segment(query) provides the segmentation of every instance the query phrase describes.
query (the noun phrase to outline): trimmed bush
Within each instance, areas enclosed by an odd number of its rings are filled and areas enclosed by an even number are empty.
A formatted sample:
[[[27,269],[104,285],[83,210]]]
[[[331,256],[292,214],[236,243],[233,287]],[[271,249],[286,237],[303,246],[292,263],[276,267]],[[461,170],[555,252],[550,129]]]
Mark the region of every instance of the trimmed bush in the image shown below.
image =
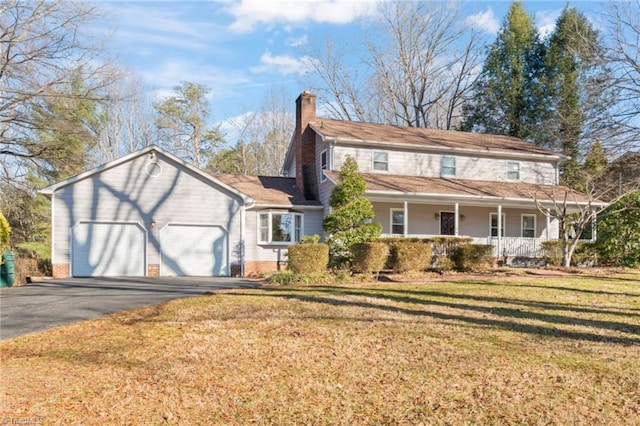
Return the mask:
[[[399,272],[417,272],[426,270],[431,265],[431,246],[428,244],[420,242],[401,242],[391,244],[390,248],[391,256],[391,266],[394,271]]]
[[[436,272],[445,273],[443,272],[448,272],[454,269],[455,265],[453,261],[448,257],[440,257],[435,260],[434,264],[431,269]]]
[[[288,246],[288,269],[294,273],[299,274],[309,274],[326,272],[329,261],[329,248],[327,244],[303,243]]]
[[[389,255],[389,246],[383,242],[369,242],[367,243],[359,243],[355,244],[351,247],[352,259],[352,268],[354,272],[365,273],[369,273],[378,272],[384,269],[386,263]]]
[[[455,248],[451,256],[451,259],[454,263],[457,270],[462,272],[473,271],[485,271],[491,268],[493,264],[492,248],[490,245],[474,244],[465,244]]]
[[[319,284],[323,285],[344,282],[348,280],[343,276],[339,276],[326,272],[306,274],[298,274],[291,271],[282,271],[273,275],[268,278],[268,282],[272,284],[288,285],[293,284],[293,285],[308,284]]]

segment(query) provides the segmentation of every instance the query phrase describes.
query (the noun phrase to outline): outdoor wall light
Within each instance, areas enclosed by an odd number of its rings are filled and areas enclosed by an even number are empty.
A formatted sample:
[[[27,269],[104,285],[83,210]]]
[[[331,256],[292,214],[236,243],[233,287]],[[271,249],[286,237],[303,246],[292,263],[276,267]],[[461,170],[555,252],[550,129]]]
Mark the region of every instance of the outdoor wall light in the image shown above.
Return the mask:
[[[459,219],[461,220],[459,221],[464,221],[466,217],[465,216],[464,214],[460,214]]]
[[[153,218],[150,222],[150,226],[152,229],[155,228],[156,224],[156,222]]]
[[[440,215],[437,211],[434,215],[434,219],[437,220],[441,219],[440,218]]]

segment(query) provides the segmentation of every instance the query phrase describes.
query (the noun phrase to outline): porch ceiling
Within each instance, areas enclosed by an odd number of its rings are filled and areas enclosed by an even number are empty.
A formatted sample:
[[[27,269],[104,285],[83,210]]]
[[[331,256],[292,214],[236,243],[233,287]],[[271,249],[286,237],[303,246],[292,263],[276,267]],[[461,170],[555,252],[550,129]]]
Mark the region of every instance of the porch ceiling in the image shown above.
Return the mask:
[[[462,205],[479,206],[494,206],[498,204],[514,207],[536,208],[536,198],[544,205],[551,205],[555,202],[561,202],[566,198],[568,206],[589,205],[589,197],[585,194],[577,192],[567,187],[517,182],[483,181],[479,180],[451,179],[442,178],[362,173],[367,186],[367,196],[374,201],[394,201],[405,200],[417,203],[431,204],[456,202]],[[333,180],[337,181],[339,177],[339,172],[326,172]],[[592,205],[605,205],[601,201],[591,200]]]

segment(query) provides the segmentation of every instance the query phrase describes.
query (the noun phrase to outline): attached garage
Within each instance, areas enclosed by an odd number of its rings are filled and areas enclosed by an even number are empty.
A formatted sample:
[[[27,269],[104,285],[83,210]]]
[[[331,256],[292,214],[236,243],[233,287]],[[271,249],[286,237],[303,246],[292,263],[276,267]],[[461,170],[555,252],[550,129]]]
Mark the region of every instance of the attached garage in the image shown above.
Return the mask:
[[[221,226],[213,224],[182,224],[170,223],[160,231],[161,261],[160,272],[161,276],[218,276],[229,275],[229,262],[228,249],[229,239],[228,232]]]
[[[96,222],[79,222],[72,229],[72,244],[71,248],[72,256],[71,267],[72,276],[79,277],[106,276],[144,276],[146,269],[146,232],[138,223]]]

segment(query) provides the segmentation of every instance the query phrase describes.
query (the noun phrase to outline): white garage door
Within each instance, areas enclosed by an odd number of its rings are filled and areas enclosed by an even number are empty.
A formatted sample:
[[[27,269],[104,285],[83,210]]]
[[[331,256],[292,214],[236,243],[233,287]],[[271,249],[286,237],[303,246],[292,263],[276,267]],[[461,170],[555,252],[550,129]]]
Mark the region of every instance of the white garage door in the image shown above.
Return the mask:
[[[144,229],[137,224],[131,223],[108,223],[80,222],[72,229],[72,275],[78,277],[101,276],[144,276],[146,267],[145,260],[145,244],[146,238]]]
[[[228,234],[222,227],[215,225],[171,224],[162,229],[160,236],[161,250],[161,276],[214,276],[228,275]]]

